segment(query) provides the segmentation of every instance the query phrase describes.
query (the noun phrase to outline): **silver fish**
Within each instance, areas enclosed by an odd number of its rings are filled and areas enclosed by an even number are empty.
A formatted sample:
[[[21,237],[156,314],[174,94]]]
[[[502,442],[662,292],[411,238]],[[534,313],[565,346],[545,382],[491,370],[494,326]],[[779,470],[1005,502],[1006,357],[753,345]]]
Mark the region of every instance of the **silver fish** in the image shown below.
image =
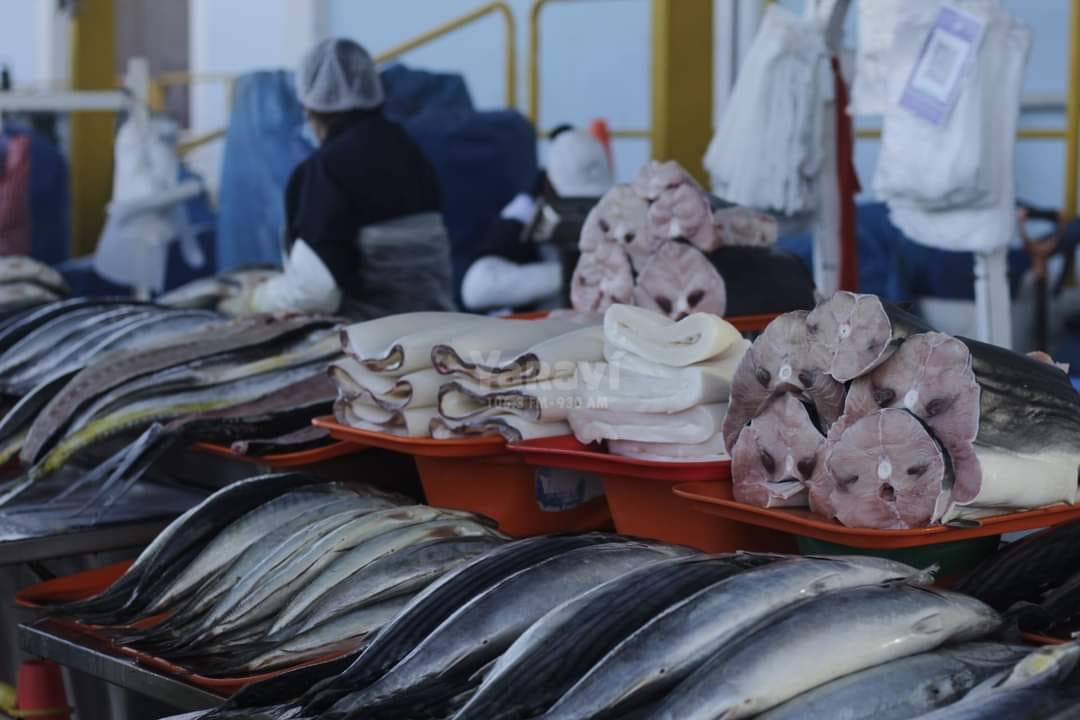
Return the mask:
[[[756,630],[716,654],[682,683],[647,717],[651,720],[732,720],[757,715],[813,688],[871,666],[934,649],[947,642],[966,642],[985,636],[1000,626],[1000,615],[981,602],[959,594],[907,585],[888,585],[833,592],[791,608],[778,617],[765,619]]]
[[[495,531],[474,521],[474,517],[440,509],[422,507],[392,520],[388,517],[386,525],[380,526],[369,525],[354,546],[329,563],[310,584],[299,592],[280,613],[271,629],[272,633],[280,631],[303,615],[318,600],[356,574],[362,572],[373,563],[400,550],[435,539],[461,537],[497,535]]]
[[[403,712],[429,708],[430,704],[443,705],[471,684],[470,676],[504,651],[534,622],[553,607],[607,581],[650,563],[682,554],[681,549],[636,543],[617,543],[573,550],[518,572],[473,599],[448,618],[403,660],[382,678],[363,691],[343,699],[334,706],[333,711],[352,712],[400,704]],[[420,708],[415,707],[417,700],[409,696],[422,697]]]
[[[416,592],[473,557],[496,547],[506,541],[497,536],[485,535],[428,541],[381,558],[365,568],[363,573],[355,574],[318,597],[300,618],[299,632],[303,632],[343,613],[408,592]]]
[[[874,558],[794,558],[740,574],[705,588],[672,607],[641,628],[613,649],[555,704],[545,716],[545,720],[579,720],[622,717],[625,713],[658,700],[718,651],[765,619],[799,602],[831,591],[868,585],[914,576],[918,572],[906,565]]]
[[[758,720],[906,720],[917,717],[958,700],[976,685],[1012,665],[1030,652],[1028,647],[987,643],[973,643],[908,657],[861,671],[834,681],[803,694],[759,716]]]

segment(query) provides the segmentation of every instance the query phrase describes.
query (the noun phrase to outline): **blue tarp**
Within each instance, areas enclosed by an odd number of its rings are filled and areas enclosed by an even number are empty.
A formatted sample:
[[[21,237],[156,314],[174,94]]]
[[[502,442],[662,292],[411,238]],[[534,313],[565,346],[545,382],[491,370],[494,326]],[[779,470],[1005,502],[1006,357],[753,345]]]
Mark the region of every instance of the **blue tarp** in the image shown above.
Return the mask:
[[[458,280],[473,257],[469,249],[478,243],[490,222],[516,193],[529,187],[537,171],[535,132],[526,119],[515,111],[475,112],[461,76],[424,72],[397,65],[383,71],[387,115],[402,124],[435,166],[443,190],[444,210]],[[305,137],[303,113],[294,93],[291,72],[256,72],[237,81],[234,109],[227,134],[218,213],[217,263],[222,272],[247,265],[280,262],[280,240],[284,222],[282,197],[290,173],[313,149]]]

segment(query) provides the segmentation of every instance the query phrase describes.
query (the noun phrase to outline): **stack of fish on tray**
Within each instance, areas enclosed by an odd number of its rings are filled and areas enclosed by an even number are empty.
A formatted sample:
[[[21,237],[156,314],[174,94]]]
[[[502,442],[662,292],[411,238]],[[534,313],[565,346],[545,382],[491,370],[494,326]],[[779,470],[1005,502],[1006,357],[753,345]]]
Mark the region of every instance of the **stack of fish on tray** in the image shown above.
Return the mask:
[[[108,627],[118,641],[205,674],[242,676],[354,651],[362,647],[421,590],[467,560],[507,542],[486,519],[462,512],[409,504],[409,500],[365,488],[330,484],[307,475],[292,473],[259,477],[233,484],[213,495],[168,526],[114,585],[95,597],[55,608],[57,612]],[[161,616],[166,618],[140,631],[130,626]]]
[[[634,304],[677,319],[693,312],[735,315],[775,313],[814,306],[813,280],[797,258],[774,247],[778,225],[772,217],[712,200],[677,162],[652,162],[643,167],[632,185],[615,186],[588,215],[578,243],[582,254],[573,276],[570,295],[573,306],[580,311],[600,312],[615,304]]]
[[[1037,650],[996,640],[1004,625],[998,612],[970,596],[925,586],[931,575],[892,561],[870,557],[819,558],[753,554],[707,555],[684,548],[598,533],[503,541],[480,523],[457,514],[409,523],[407,507],[377,509],[394,500],[367,493],[309,484],[294,476],[271,476],[232,487],[168,528],[108,592],[52,610],[98,623],[125,622],[173,607],[174,616],[126,640],[174,653],[179,662],[231,671],[290,665],[319,656],[321,660],[250,686],[206,718],[454,718],[458,720],[595,720],[633,717],[661,720],[729,720],[746,717],[899,720],[937,711],[944,717],[1014,717],[966,713],[972,708],[1007,706],[1038,688],[1041,710],[1080,705],[1079,689],[1061,684],[1080,658],[1080,644]],[[351,507],[351,524],[337,524],[326,504]],[[295,546],[287,559],[267,550],[272,541]],[[253,583],[256,561],[274,568]],[[329,559],[311,549],[336,549]],[[181,620],[197,623],[182,631],[175,626]],[[428,532],[441,522],[448,533]]]
[[[514,320],[453,313],[411,313],[351,325],[342,334],[343,359],[332,364],[330,372],[340,392],[334,409],[338,421],[351,427],[413,437],[460,437],[498,433],[512,440],[569,434],[566,417],[574,401],[578,363],[602,359],[603,343],[601,330],[591,319],[573,314],[539,320]]]
[[[60,274],[45,264],[24,256],[0,257],[0,320],[27,308],[57,301],[67,296],[69,292],[68,285]]]
[[[323,440],[310,430],[311,417],[330,411],[335,392],[324,371],[339,354],[336,319],[312,316],[263,317],[229,320],[205,310],[181,310],[123,300],[83,298],[45,305],[20,313],[0,325],[0,388],[10,399],[10,408],[0,421],[0,459],[6,461],[18,456],[25,470],[21,477],[0,488],[1,506],[88,449],[115,436],[147,431],[133,444],[86,474],[77,485],[81,488],[101,486],[90,505],[107,496],[116,499],[177,439],[248,443],[250,450],[303,447]],[[65,487],[63,497],[77,490]]]
[[[1080,397],[1064,371],[1055,364],[990,345],[933,331],[919,319],[872,296],[840,292],[811,311],[787,313],[773,321],[746,354],[736,374],[723,435],[733,459],[735,497],[741,501],[765,507],[809,505],[813,511],[852,527],[912,528],[1076,501],[1080,463]]]
[[[569,422],[578,441],[587,444],[606,440],[609,452],[651,460],[703,461],[727,458],[721,427],[726,414],[732,377],[749,345],[735,328],[715,314],[695,313],[676,322],[650,310],[627,305],[614,305],[604,314],[604,363],[581,364],[578,374],[580,401],[570,413]]]
[[[958,581],[956,588],[979,599],[1003,612],[1010,611],[1021,616],[1021,626],[1026,630],[1067,638],[1080,636],[1080,522],[1073,521],[1023,538],[1005,545]]]

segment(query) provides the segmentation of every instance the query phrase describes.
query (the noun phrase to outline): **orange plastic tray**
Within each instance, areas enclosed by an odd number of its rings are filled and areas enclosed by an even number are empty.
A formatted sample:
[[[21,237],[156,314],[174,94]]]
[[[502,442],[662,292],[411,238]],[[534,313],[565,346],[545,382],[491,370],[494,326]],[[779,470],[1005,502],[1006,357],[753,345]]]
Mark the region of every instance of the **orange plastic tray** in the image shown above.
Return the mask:
[[[313,419],[314,425],[328,430],[332,437],[355,446],[375,447],[420,457],[436,457],[457,458],[495,456],[505,453],[506,442],[501,436],[441,440],[430,438],[419,438],[403,437],[352,428],[339,424],[331,415]]]
[[[507,445],[507,450],[521,454],[527,463],[540,466],[565,468],[605,475],[615,475],[674,483],[680,483],[731,480],[730,461],[675,462],[643,460],[610,454],[600,445],[583,446],[574,436],[569,435],[527,441]]]
[[[226,697],[236,692],[246,685],[275,677],[291,670],[339,657],[341,653],[327,655],[274,671],[239,677],[215,678],[204,676],[160,658],[123,645],[115,644],[110,638],[115,630],[87,624],[61,617],[50,619],[66,628],[111,645],[117,652],[136,659],[141,663],[167,674]],[[123,574],[133,562],[130,560],[34,584],[16,593],[16,602],[19,606],[38,609],[62,603],[85,599],[103,591]],[[140,628],[150,627],[161,619],[163,615],[152,621],[138,624]]]
[[[563,468],[595,473],[601,477],[608,505],[617,531],[625,534],[695,547],[707,552],[725,552],[740,550],[794,552],[797,546],[791,537],[749,525],[723,521],[690,510],[683,501],[672,494],[673,485],[694,481],[724,482],[731,479],[731,461],[671,462],[642,460],[609,454],[601,445],[584,446],[571,435],[530,441],[508,445],[507,449],[520,455],[531,465]]]
[[[229,447],[211,443],[200,442],[193,445],[197,450],[218,456],[281,469],[308,466],[362,451],[362,449],[354,444],[345,442],[337,442],[327,446],[289,453],[272,454],[260,456],[245,455],[233,452]]]
[[[759,526],[782,532],[855,547],[874,549],[890,549],[909,548],[1047,527],[1080,518],[1080,506],[1057,505],[1052,507],[982,519],[978,527],[958,528],[943,526],[915,529],[894,529],[886,530],[851,528],[824,519],[804,509],[766,509],[737,502],[733,499],[731,485],[727,483],[690,483],[674,487],[674,494],[688,501],[701,512],[721,518]]]

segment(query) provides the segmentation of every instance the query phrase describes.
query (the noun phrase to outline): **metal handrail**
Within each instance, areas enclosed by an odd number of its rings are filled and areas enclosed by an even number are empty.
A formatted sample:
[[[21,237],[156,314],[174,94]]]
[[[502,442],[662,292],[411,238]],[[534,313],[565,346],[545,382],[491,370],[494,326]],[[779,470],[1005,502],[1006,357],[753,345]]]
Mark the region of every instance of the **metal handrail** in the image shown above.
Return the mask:
[[[512,9],[505,1],[488,2],[466,14],[437,26],[433,29],[381,53],[375,57],[376,62],[381,64],[398,57],[410,51],[434,41],[493,13],[502,15],[506,29],[505,62],[506,69],[505,90],[507,107],[517,107],[517,70],[516,23]]]
[[[527,114],[533,125],[539,128],[540,100],[540,21],[542,12],[547,5],[558,2],[572,2],[578,0],[533,0],[530,10],[529,17],[528,77]],[[612,138],[641,139],[652,139],[652,129],[612,129],[609,133]],[[550,131],[542,131],[542,135],[548,135]]]

